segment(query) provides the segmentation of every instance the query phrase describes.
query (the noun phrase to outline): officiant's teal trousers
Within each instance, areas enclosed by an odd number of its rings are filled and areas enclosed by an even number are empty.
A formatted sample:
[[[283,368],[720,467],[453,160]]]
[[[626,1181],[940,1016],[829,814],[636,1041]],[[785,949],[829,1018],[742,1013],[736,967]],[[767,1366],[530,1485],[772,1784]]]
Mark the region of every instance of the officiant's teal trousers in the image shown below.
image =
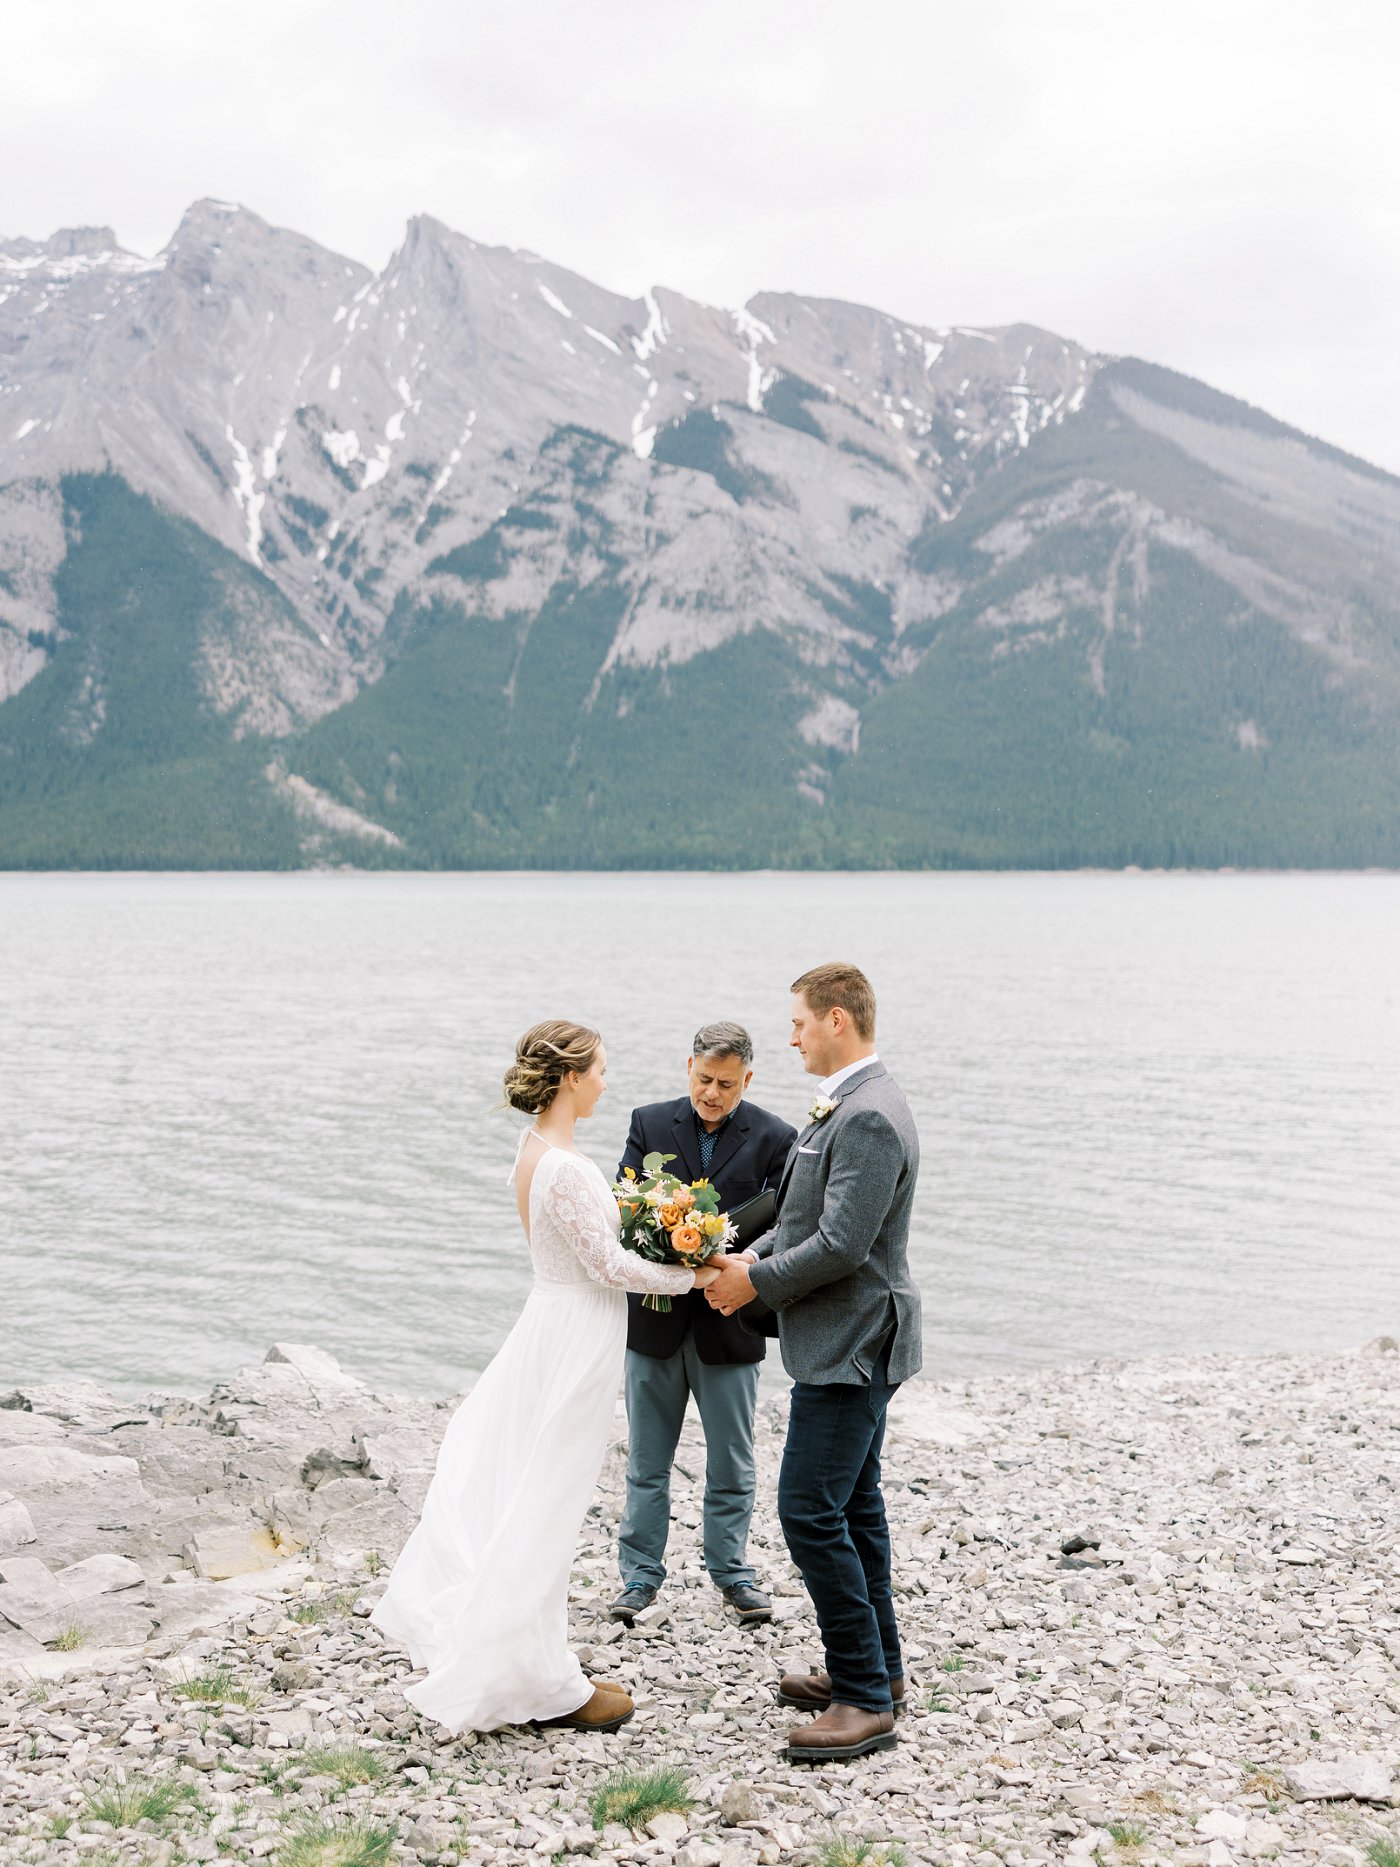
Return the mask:
[[[689,1400],[693,1393],[706,1440],[706,1475],[703,1522],[703,1552],[706,1570],[718,1588],[755,1582],[754,1570],[747,1560],[747,1538],[754,1505],[755,1479],[753,1436],[760,1363],[708,1365],[698,1357],[692,1332],[688,1332],[680,1348],[670,1357],[652,1358],[629,1349],[626,1356],[625,1394],[629,1426],[629,1453],[625,1504],[619,1539],[619,1565],[624,1587],[637,1583],[659,1588],[667,1575],[664,1560],[671,1520],[670,1497],[672,1467]]]

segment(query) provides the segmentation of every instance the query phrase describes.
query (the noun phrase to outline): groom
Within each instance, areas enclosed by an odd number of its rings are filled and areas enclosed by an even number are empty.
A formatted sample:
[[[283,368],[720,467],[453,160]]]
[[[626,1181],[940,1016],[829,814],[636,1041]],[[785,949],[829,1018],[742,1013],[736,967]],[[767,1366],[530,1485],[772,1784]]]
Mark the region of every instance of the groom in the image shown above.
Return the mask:
[[[782,1678],[779,1700],[820,1714],[789,1733],[788,1758],[815,1762],[855,1757],[895,1746],[894,1711],[904,1705],[904,1672],[892,1598],[889,1537],[879,1477],[887,1406],[898,1386],[921,1368],[921,1302],[907,1265],[907,1240],[919,1158],[918,1139],[907,1102],[875,1052],[875,994],[862,971],[839,962],[805,972],[792,986],[792,1038],[808,1072],[822,1080],[780,1184],[778,1223],[747,1257],[726,1258],[707,1300],[727,1315],[754,1303],[775,1313],[783,1361],[794,1382],[777,1502],[785,1539],[815,1606],[828,1670]]]

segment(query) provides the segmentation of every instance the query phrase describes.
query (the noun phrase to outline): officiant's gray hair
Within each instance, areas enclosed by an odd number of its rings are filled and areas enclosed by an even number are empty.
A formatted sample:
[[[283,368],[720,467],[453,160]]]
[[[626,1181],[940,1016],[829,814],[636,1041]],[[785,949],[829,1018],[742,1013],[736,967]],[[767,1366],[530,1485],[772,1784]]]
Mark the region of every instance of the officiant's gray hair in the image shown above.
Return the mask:
[[[696,1033],[692,1045],[692,1057],[720,1058],[731,1055],[738,1057],[746,1068],[752,1065],[754,1057],[753,1041],[746,1029],[734,1021],[719,1021],[702,1026]]]

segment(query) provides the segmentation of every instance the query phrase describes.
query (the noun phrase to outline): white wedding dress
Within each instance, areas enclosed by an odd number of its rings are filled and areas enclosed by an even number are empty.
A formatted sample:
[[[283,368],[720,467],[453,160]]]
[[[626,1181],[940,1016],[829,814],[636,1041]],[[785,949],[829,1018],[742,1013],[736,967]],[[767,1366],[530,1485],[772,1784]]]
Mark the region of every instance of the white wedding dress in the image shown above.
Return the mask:
[[[529,1129],[520,1141],[543,1147],[529,1192],[529,1243],[535,1283],[515,1327],[448,1425],[419,1523],[405,1546],[372,1618],[428,1675],[405,1692],[419,1711],[456,1733],[567,1715],[587,1701],[592,1687],[568,1645],[567,1602],[570,1569],[582,1521],[596,1487],[622,1378],[627,1324],[626,1290],[680,1294],[694,1287],[690,1270],[648,1263],[619,1246],[617,1202],[600,1168],[582,1156],[553,1146]]]

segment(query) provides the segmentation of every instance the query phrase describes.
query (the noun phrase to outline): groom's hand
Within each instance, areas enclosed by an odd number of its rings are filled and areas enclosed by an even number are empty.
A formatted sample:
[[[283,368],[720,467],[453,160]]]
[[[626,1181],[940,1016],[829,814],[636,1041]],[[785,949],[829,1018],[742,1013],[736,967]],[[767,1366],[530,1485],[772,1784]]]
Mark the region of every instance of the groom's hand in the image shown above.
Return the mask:
[[[727,1256],[710,1260],[719,1272],[716,1280],[706,1289],[706,1299],[712,1307],[728,1317],[757,1296],[749,1275],[749,1259]]]

